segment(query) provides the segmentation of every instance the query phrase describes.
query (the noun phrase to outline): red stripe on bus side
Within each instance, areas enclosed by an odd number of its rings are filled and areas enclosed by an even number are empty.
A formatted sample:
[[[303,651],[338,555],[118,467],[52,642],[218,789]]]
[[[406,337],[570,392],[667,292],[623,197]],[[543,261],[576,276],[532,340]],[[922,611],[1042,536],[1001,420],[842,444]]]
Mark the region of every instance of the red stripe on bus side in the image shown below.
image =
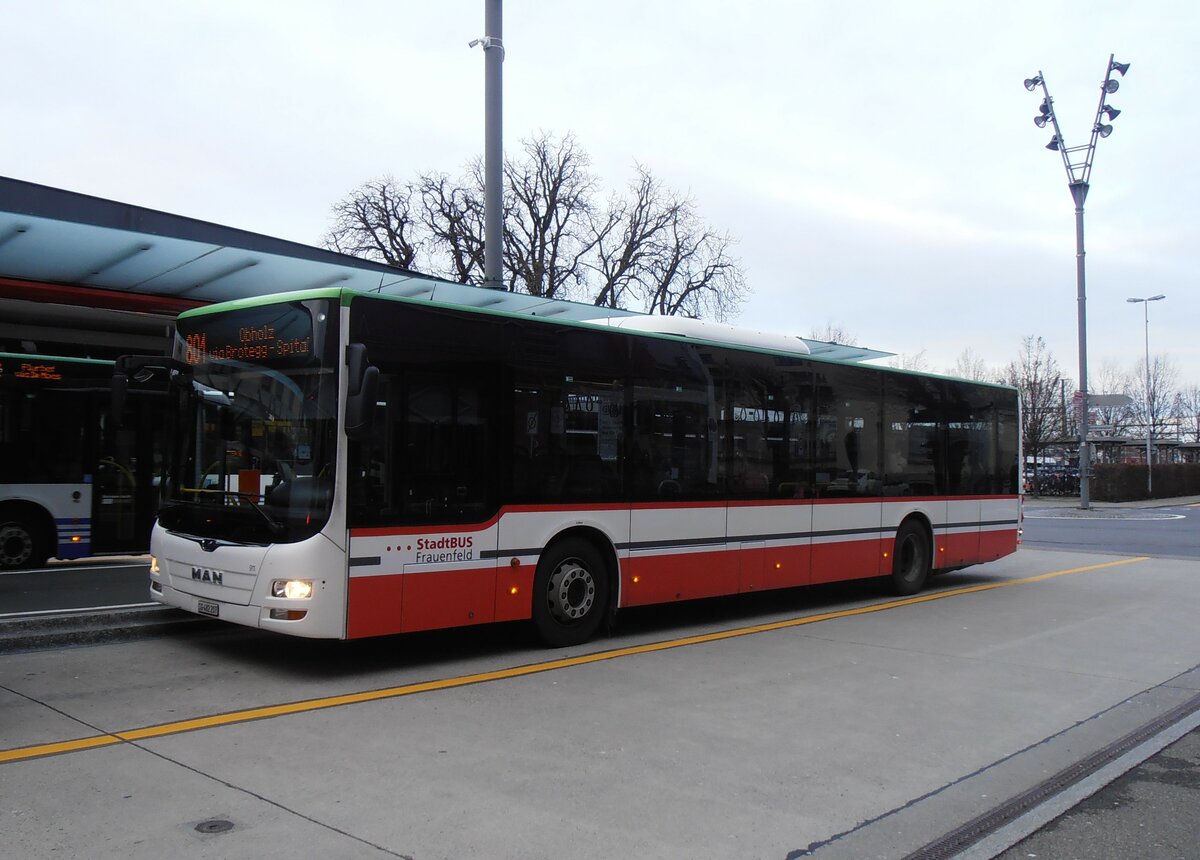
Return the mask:
[[[373,577],[353,577],[349,579],[348,594],[347,638],[358,638],[391,634],[400,632],[403,578],[399,576],[377,576]]]
[[[499,568],[413,573],[350,578],[347,638],[357,638],[463,626],[488,622],[525,620],[531,617],[532,586],[535,569],[533,565],[505,566]]]
[[[1013,553],[1018,549],[1018,532],[1015,528],[991,531],[981,531],[979,539],[978,562],[984,562],[991,561]]]
[[[496,594],[496,572],[494,567],[480,569],[469,569],[441,572],[408,573],[402,576],[404,597],[400,627],[402,631],[407,632],[464,626],[494,621]]]
[[[636,606],[738,593],[739,551],[708,551],[650,556],[631,555],[622,565],[622,606]]]
[[[810,584],[831,583],[878,576],[890,572],[894,537],[874,538],[865,540],[822,543],[813,543],[812,550]],[[885,551],[889,557],[884,557]]]
[[[978,528],[970,531],[946,533],[934,536],[934,542],[935,546],[932,564],[935,569],[975,561],[978,555],[979,547],[979,533]]]
[[[882,576],[891,573],[894,536],[852,541],[834,541],[775,546],[750,545],[739,548],[648,555],[634,554],[622,561],[620,606],[627,607]],[[535,565],[501,565],[497,567],[350,578],[348,638],[354,638],[531,618]],[[937,536],[934,567],[956,566],[992,560],[1016,551],[1017,533],[1014,529]]]
[[[533,583],[536,567],[530,564],[515,566],[503,564],[497,568],[496,579],[495,620],[499,622],[525,620],[531,618],[531,604],[533,593]]]

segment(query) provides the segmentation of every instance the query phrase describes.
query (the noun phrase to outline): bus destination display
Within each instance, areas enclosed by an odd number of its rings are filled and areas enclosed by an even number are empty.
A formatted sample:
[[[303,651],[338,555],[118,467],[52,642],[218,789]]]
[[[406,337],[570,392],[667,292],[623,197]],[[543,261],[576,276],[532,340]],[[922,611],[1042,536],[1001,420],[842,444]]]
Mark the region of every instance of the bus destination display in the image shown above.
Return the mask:
[[[274,319],[247,321],[245,315],[238,318],[239,325],[232,325],[218,318],[197,320],[195,329],[188,331],[181,320],[180,334],[186,346],[185,361],[189,364],[196,365],[211,361],[261,363],[274,366],[287,365],[303,365],[313,358],[314,351],[312,321],[307,311],[293,309],[284,314],[274,314]]]

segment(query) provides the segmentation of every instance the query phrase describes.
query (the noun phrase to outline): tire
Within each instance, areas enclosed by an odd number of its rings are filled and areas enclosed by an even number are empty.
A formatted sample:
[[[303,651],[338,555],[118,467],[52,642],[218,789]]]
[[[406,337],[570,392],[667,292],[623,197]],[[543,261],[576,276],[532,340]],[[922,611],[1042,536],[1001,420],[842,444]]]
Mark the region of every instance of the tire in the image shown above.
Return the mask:
[[[609,602],[609,570],[601,554],[592,543],[572,537],[552,545],[541,555],[534,581],[532,615],[536,630],[544,643],[552,647],[565,647],[584,643],[595,635],[603,621]]]
[[[37,527],[27,520],[19,517],[6,516],[0,518],[0,569],[8,570],[42,566],[49,560],[50,552],[46,546],[46,541]]]
[[[905,596],[916,594],[925,586],[931,571],[931,546],[928,533],[921,524],[913,520],[906,520],[898,529],[893,551],[892,589],[895,594]]]

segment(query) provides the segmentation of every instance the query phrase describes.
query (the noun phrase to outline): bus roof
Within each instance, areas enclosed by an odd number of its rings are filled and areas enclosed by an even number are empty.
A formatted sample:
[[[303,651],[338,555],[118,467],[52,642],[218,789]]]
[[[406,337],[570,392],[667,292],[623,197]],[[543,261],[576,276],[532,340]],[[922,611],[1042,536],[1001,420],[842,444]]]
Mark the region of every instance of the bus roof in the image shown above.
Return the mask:
[[[330,298],[347,304],[356,297],[364,296],[412,302],[423,302],[452,309],[483,313],[536,318],[547,322],[618,328],[651,336],[679,337],[714,344],[804,355],[840,362],[858,362],[890,357],[893,353],[743,328],[687,318],[658,316],[560,299],[552,299],[432,279],[411,278],[402,284],[370,291],[345,287],[332,287],[250,297],[189,310],[180,315],[181,319],[284,301]]]

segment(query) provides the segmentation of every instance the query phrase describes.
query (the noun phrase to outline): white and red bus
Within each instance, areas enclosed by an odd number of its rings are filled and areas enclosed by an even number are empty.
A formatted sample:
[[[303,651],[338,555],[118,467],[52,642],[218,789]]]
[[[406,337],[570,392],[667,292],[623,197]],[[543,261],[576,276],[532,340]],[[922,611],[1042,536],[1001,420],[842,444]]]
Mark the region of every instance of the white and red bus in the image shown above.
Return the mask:
[[[931,574],[998,558],[1015,551],[1018,541],[1019,426],[1017,393],[1011,388],[814,357],[799,339],[758,339],[693,325],[685,335],[643,331],[663,318],[619,317],[566,321],[434,301],[325,289],[215,305],[186,312],[178,320],[173,360],[185,385],[164,500],[152,540],[151,596],[159,602],[244,625],[309,637],[354,638],[529,618],[547,644],[585,642],[619,608],[871,577],[887,577],[903,595],[919,591]]]

